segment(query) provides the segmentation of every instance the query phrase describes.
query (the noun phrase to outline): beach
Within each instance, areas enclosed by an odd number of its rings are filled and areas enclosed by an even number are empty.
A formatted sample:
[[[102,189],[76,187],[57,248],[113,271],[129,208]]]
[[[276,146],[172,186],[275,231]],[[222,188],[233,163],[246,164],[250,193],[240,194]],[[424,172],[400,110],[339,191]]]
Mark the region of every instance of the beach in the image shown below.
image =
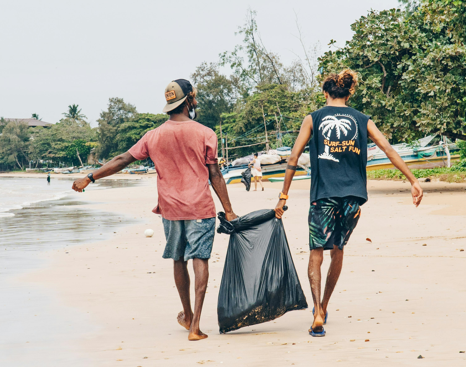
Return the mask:
[[[208,340],[189,343],[186,331],[177,324],[176,317],[181,308],[173,277],[172,261],[161,259],[165,243],[161,218],[151,212],[157,201],[156,177],[119,174],[125,179],[141,179],[140,185],[70,194],[69,199],[85,201],[79,208],[101,213],[111,213],[114,221],[129,221],[124,227],[117,222],[104,240],[97,241],[98,234],[89,235],[85,243],[41,252],[43,265],[16,275],[12,281],[17,286],[28,287],[39,295],[47,293],[52,301],[38,311],[29,303],[23,316],[32,322],[24,327],[53,324],[42,339],[27,340],[27,334],[15,336],[14,342],[7,345],[8,366],[196,366],[200,365],[215,366],[414,366],[462,366],[466,363],[466,331],[464,267],[466,262],[466,185],[438,182],[424,183],[425,197],[419,209],[412,206],[409,183],[388,181],[368,181],[369,201],[362,208],[362,217],[347,246],[342,274],[330,303],[326,338],[313,338],[307,333],[312,319],[311,309],[290,312],[276,320],[222,335],[218,333],[216,305],[229,237],[216,234],[210,265],[210,276],[200,328],[209,335]],[[309,305],[313,303],[306,273],[309,255],[307,218],[310,180],[293,183],[287,210],[283,219],[292,255]],[[228,185],[235,214],[243,215],[255,210],[274,207],[282,184],[266,182],[264,192],[246,192],[243,185]],[[146,238],[143,231],[149,227],[155,231],[153,238]],[[323,267],[325,273],[330,259],[326,252]],[[218,212],[222,206],[213,194]],[[47,341],[58,334],[60,342]],[[67,329],[64,333],[57,320]]]

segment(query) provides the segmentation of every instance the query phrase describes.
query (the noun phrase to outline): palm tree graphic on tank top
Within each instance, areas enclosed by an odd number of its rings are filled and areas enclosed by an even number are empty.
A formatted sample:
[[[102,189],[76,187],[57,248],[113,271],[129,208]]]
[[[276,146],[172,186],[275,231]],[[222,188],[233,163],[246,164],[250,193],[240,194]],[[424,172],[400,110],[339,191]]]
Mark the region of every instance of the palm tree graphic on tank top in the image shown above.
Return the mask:
[[[323,118],[321,123],[319,127],[323,136],[327,140],[332,141],[332,133],[335,132],[333,135],[339,140],[343,136],[347,136],[352,130],[352,122],[348,119],[345,118],[339,119],[335,116],[327,116]],[[339,160],[333,156],[330,152],[330,147],[327,145],[325,145],[324,152],[318,156],[321,159],[325,159],[334,161],[339,163]],[[349,117],[353,122],[356,129],[356,133],[350,140],[355,140],[358,134],[357,129],[357,124],[354,118],[348,115],[344,115],[345,117]]]

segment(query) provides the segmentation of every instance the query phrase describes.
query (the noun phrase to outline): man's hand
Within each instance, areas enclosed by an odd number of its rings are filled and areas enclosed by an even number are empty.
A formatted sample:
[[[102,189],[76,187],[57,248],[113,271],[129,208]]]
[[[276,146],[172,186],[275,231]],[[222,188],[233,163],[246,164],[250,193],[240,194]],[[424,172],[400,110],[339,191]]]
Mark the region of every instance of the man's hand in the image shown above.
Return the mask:
[[[232,212],[225,213],[225,217],[227,221],[231,221],[239,217],[232,211]]]
[[[88,177],[84,177],[86,178],[79,179],[73,182],[72,189],[78,192],[82,192],[89,184],[91,181]]]
[[[286,200],[279,200],[279,201],[276,206],[275,210],[276,216],[276,218],[281,219],[284,213],[284,211],[283,207],[285,206],[286,202]]]
[[[419,206],[423,197],[423,190],[420,185],[418,181],[417,180],[412,184],[411,191],[412,196],[413,200],[413,204],[417,207]]]

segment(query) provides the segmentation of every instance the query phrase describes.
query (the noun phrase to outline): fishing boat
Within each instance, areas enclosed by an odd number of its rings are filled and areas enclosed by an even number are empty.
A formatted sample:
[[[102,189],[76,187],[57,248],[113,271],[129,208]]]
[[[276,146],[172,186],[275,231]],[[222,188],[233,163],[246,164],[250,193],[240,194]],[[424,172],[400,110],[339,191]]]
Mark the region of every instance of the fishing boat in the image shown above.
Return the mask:
[[[406,143],[398,144],[392,146],[411,169],[431,168],[438,167],[447,166],[448,158],[450,154],[450,164],[460,160],[459,149],[454,143],[447,139],[442,140],[439,136],[432,135],[418,140],[410,144]],[[288,159],[291,153],[291,148],[284,147],[276,150],[272,150],[259,156],[264,181],[267,180],[273,182],[283,182]],[[367,150],[367,170],[391,169],[395,168],[384,152],[374,144],[369,144]],[[252,162],[253,155],[237,159],[230,165],[221,171],[227,184],[232,184],[241,182],[241,173],[245,171],[248,167],[248,162]],[[310,159],[309,154],[303,153],[298,162],[299,167],[295,174],[294,180],[305,180],[312,179],[308,171],[310,164]]]
[[[136,169],[129,169],[128,172],[130,174],[144,174],[148,172],[148,169],[146,168],[140,168]]]
[[[72,173],[72,172],[74,169],[74,167],[69,167],[65,168],[55,168],[53,169],[54,173],[62,173],[67,174]]]
[[[284,177],[286,171],[287,161],[291,153],[291,148],[287,147],[282,147],[275,150],[269,150],[268,152],[260,154],[258,158],[261,162],[262,176],[262,181],[269,181],[275,178]],[[241,173],[245,171],[248,167],[248,163],[252,161],[253,157],[250,156],[239,158],[221,171],[227,184],[231,184],[240,183],[242,178]],[[307,172],[306,170],[309,166],[309,154],[303,153],[298,163],[299,167],[295,174],[297,176],[306,176]]]
[[[68,174],[79,173],[82,171],[80,169],[76,168],[75,169],[68,171],[64,171],[60,173],[64,174]]]
[[[309,180],[311,179],[311,175],[307,174],[308,175],[300,176],[294,176],[292,181],[298,181]],[[273,177],[268,179],[270,180],[268,181],[273,182],[284,182],[285,177]]]
[[[121,172],[125,174],[144,174],[148,172],[148,167],[145,167],[142,165],[137,168],[127,168],[122,170]]]
[[[429,136],[416,141],[411,144],[403,143],[392,146],[411,169],[420,169],[447,166],[448,156],[448,151],[450,155],[450,162],[453,163],[460,159],[459,148],[453,143],[447,139],[444,141],[434,142],[440,137]],[[382,169],[391,169],[395,168],[387,156],[373,143],[368,146],[368,156],[367,171]],[[436,144],[431,144],[435,142]]]

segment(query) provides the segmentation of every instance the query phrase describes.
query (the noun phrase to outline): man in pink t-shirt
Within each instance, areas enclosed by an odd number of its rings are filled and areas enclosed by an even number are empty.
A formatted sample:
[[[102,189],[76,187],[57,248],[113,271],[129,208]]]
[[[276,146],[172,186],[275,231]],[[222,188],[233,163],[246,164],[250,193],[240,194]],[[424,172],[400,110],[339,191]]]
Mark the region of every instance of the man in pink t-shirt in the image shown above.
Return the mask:
[[[194,121],[197,105],[196,96],[197,92],[187,80],[179,79],[168,84],[165,93],[167,104],[163,110],[171,117],[163,125],[146,133],[128,152],[116,157],[99,169],[82,179],[76,180],[73,185],[73,189],[80,192],[91,182],[118,172],[132,162],[149,158],[153,161],[157,172],[158,203],[153,212],[162,216],[164,230],[167,242],[163,257],[174,259],[175,281],[184,310],[178,314],[178,322],[189,331],[188,340],[198,340],[208,338],[200,330],[199,323],[208,280],[208,260],[211,254],[215,231],[215,220],[216,212],[209,185],[209,180],[221,202],[228,221],[236,218],[230,203],[225,182],[219,168],[217,160],[217,136],[211,129]],[[195,295],[194,312],[192,311],[190,299],[190,280],[186,262],[192,259],[195,275]]]

